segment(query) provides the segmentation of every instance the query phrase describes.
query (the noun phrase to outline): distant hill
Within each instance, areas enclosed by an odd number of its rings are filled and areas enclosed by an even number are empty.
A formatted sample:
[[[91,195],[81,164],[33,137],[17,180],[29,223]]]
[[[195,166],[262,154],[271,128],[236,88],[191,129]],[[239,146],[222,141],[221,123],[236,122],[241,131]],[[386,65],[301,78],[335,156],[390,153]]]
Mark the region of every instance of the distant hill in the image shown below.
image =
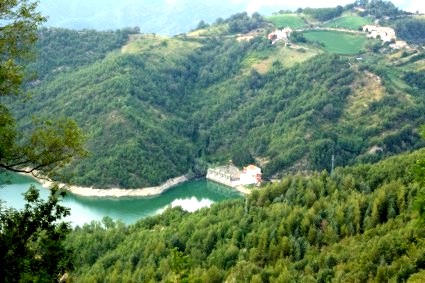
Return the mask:
[[[294,34],[289,45],[282,42],[271,44],[266,33],[276,27],[258,14],[250,17],[245,13],[238,13],[218,23],[184,35],[173,37],[139,34],[137,29],[98,32],[91,30],[41,29],[38,60],[28,68],[39,75],[38,79],[29,81],[28,86],[33,98],[26,103],[12,107],[22,127],[26,127],[32,116],[69,116],[75,119],[87,135],[87,146],[91,154],[87,159],[76,162],[62,172],[66,181],[79,185],[130,188],[156,185],[170,178],[190,172],[196,175],[204,174],[207,166],[226,163],[230,160],[253,160],[263,168],[265,178],[278,178],[291,172],[309,173],[315,170],[332,170],[332,157],[336,166],[375,162],[385,157],[421,147],[423,143],[416,131],[422,122],[425,105],[422,83],[424,64],[424,50],[413,48],[406,50],[393,50],[378,40],[366,39],[365,34],[327,30],[326,37],[316,37],[316,28],[304,30]]]
[[[233,14],[246,11],[250,14],[258,12],[264,15],[269,15],[275,12],[286,10],[294,11],[298,8],[315,8],[330,5],[345,5],[355,2],[350,0],[334,1],[330,3],[315,2],[305,0],[293,2],[271,1],[259,1],[243,0],[233,1],[219,0],[215,1],[183,0],[160,0],[156,1],[144,0],[125,0],[119,1],[107,0],[103,1],[97,0],[86,1],[82,0],[59,1],[53,0],[41,0],[39,6],[41,12],[48,17],[47,27],[59,27],[73,29],[81,29],[112,30],[138,26],[143,33],[155,33],[163,35],[176,35],[194,29],[201,20],[207,23],[213,23],[218,18],[226,18]],[[417,10],[425,12],[424,4],[411,1],[394,1],[400,8],[413,12]]]
[[[169,1],[161,0],[152,2],[147,0],[139,1],[130,0],[116,1],[111,0],[99,1],[74,0],[70,1],[42,0],[39,6],[43,14],[49,16],[46,26],[61,27],[73,29],[84,29],[88,28],[98,30],[119,29],[138,26],[143,33],[155,33],[163,35],[174,35],[194,29],[201,20],[210,23],[214,22],[218,17],[226,18],[235,13],[247,10],[247,1],[226,1],[222,0],[214,1],[199,1],[181,0]],[[270,8],[262,7],[261,12],[271,12]]]

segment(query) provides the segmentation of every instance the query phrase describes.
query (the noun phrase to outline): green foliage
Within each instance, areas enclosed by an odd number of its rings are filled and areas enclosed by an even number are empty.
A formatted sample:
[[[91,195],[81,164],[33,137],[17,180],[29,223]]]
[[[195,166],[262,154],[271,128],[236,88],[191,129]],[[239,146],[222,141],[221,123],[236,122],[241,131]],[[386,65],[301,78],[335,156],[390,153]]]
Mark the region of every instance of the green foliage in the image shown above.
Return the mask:
[[[77,160],[61,172],[61,180],[83,186],[136,188],[160,184],[170,178],[190,172],[199,176],[205,173],[208,164],[226,163],[247,152],[263,167],[266,177],[279,177],[289,172],[331,169],[331,155],[335,155],[335,167],[365,162],[375,162],[386,156],[417,148],[422,144],[416,132],[425,105],[421,87],[414,87],[420,80],[420,72],[409,73],[421,66],[421,54],[413,55],[394,67],[384,55],[364,56],[368,60],[357,61],[350,57],[325,54],[306,59],[304,57],[321,52],[308,42],[302,46],[310,51],[303,53],[295,48],[273,45],[263,36],[239,42],[230,37],[208,37],[192,38],[181,36],[167,39],[163,37],[131,34],[126,44],[119,50],[114,48],[125,41],[123,31],[97,33],[92,31],[80,33],[59,29],[41,30],[44,37],[38,48],[52,54],[49,60],[41,60],[33,65],[34,69],[46,70],[48,74],[41,74],[42,80],[27,83],[34,96],[26,104],[10,103],[20,127],[30,129],[29,116],[52,117],[71,116],[86,132],[87,147],[91,154],[86,160]],[[304,32],[304,38],[321,41],[328,53],[351,54],[356,55],[363,50],[367,38],[346,33],[328,32]],[[62,50],[67,50],[66,42],[70,37],[77,44],[86,41],[93,45],[93,56],[86,57],[88,46],[73,52],[78,62],[73,64]],[[237,14],[225,22],[261,19],[257,14],[251,17]],[[293,33],[300,42],[305,41],[301,34]],[[377,75],[381,85],[373,83]],[[63,63],[66,67],[58,70]]]
[[[202,20],[198,23],[198,24],[196,28],[197,29],[202,29],[207,28],[210,26]]]
[[[65,73],[85,65],[92,64],[99,60],[105,58],[108,53],[123,46],[128,40],[130,34],[138,33],[136,29],[124,29],[115,31],[101,32],[93,30],[84,30],[80,31],[55,28],[40,28],[37,35],[39,39],[36,44],[37,56],[37,61],[31,63],[28,67],[28,73],[35,72],[42,80],[46,76],[51,76],[60,73]]]
[[[395,18],[404,14],[404,12],[398,9],[391,1],[379,0],[376,0],[372,1],[366,1],[364,4],[365,12],[359,14],[363,15],[367,14],[375,17],[379,19],[384,17],[386,16],[391,18]]]
[[[338,6],[334,8],[307,8],[303,9],[303,13],[307,14],[322,22],[330,20],[340,16],[344,10],[342,6]]]
[[[255,161],[249,151],[249,150],[243,148],[239,148],[233,153],[232,158],[232,160],[233,164],[239,167],[248,166],[246,165],[251,164],[255,162]]]
[[[297,175],[284,177],[280,183],[271,184],[256,191],[245,200],[235,200],[214,204],[211,208],[188,214],[178,208],[166,210],[163,214],[148,218],[128,227],[118,227],[106,229],[98,223],[76,230],[69,235],[67,244],[80,252],[74,254],[80,259],[70,278],[80,281],[94,280],[101,281],[113,280],[118,273],[122,281],[184,281],[201,280],[210,282],[237,281],[271,282],[282,280],[305,282],[388,280],[400,281],[407,280],[422,270],[424,257],[423,227],[417,225],[413,204],[418,192],[416,182],[410,171],[416,159],[424,158],[425,152],[421,150],[410,154],[391,158],[374,165],[364,165],[337,169],[330,175],[324,172],[305,177]]]
[[[93,152],[88,161],[77,161],[61,173],[74,183],[87,185],[132,187],[152,185],[188,171],[205,172],[205,162],[223,162],[239,154],[244,163],[250,157],[263,161],[266,176],[276,177],[288,171],[329,170],[331,154],[338,166],[379,159],[385,156],[420,146],[415,130],[424,110],[423,96],[387,91],[391,85],[387,67],[380,63],[378,54],[362,66],[347,58],[326,54],[287,69],[275,62],[267,72],[246,71],[245,59],[253,54],[273,54],[275,49],[264,38],[241,43],[229,38],[203,38],[182,53],[160,53],[157,49],[168,50],[173,44],[151,45],[130,54],[113,50],[123,43],[125,36],[111,32],[103,45],[95,45],[93,57],[84,58],[85,47],[73,54],[78,57],[76,65],[65,57],[67,40],[58,40],[62,34],[78,40],[80,35],[64,30],[42,30],[46,39],[39,48],[57,43],[50,61],[35,64],[33,70],[42,70],[42,81],[27,81],[38,99],[24,105],[9,101],[22,129],[30,129],[29,115],[54,117],[71,116],[88,131],[88,146]],[[4,209],[0,215],[5,224],[0,229],[2,254],[9,263],[4,269],[14,277],[25,281],[54,280],[58,274],[71,268],[67,258],[72,249],[77,269],[72,276],[77,281],[192,281],[202,279],[214,281],[353,281],[384,280],[404,281],[422,269],[424,260],[423,229],[416,224],[417,217],[412,208],[423,206],[420,184],[411,170],[417,160],[425,160],[423,151],[386,160],[376,165],[366,164],[334,170],[330,176],[326,171],[308,176],[288,176],[242,200],[224,202],[192,214],[176,208],[128,227],[107,219],[77,228],[63,241],[69,227],[55,222],[68,213],[53,197],[43,204],[34,190],[26,195],[28,204],[22,213]],[[41,123],[28,138],[21,137],[11,113],[2,104],[0,115],[0,161],[3,168],[18,171],[25,165],[50,171],[76,154],[83,154],[80,130],[69,120]],[[367,71],[382,78],[383,95],[356,112],[352,110],[361,92],[356,92],[360,84],[373,84],[363,78]],[[16,92],[22,79],[21,68],[2,58],[2,75],[12,84],[2,83],[2,95]],[[227,21],[231,32],[245,32],[262,25],[262,17],[239,14]],[[97,42],[96,32],[88,32],[80,37]],[[370,148],[378,144],[383,151],[382,155],[370,153]]]
[[[67,119],[59,119],[52,121],[38,121],[28,137],[22,137],[18,139],[18,134],[15,128],[15,122],[6,109],[0,105],[1,107],[0,117],[2,117],[0,124],[0,133],[2,137],[2,141],[0,144],[0,168],[4,170],[9,170],[19,172],[25,172],[29,173],[38,171],[45,175],[51,176],[57,173],[53,170],[70,162],[74,157],[86,155],[83,142],[81,130],[77,126],[74,121]]]
[[[413,72],[409,72],[404,75],[404,80],[411,85],[415,87],[420,89],[424,89],[425,87],[425,71],[421,70],[423,71]]]
[[[228,24],[229,28],[229,33],[246,33],[250,31],[254,30],[263,26],[265,22],[263,18],[260,14],[254,12],[250,18],[246,12],[241,12],[243,13],[238,13],[233,15],[224,21]]]
[[[271,22],[274,26],[278,28],[282,28],[289,27],[293,29],[303,28],[306,24],[303,18],[302,18],[297,14],[277,14],[270,16],[266,17],[267,20]]]
[[[72,269],[71,251],[63,246],[66,235],[71,231],[69,224],[59,221],[70,213],[69,209],[64,207],[59,204],[60,199],[65,195],[56,187],[52,187],[50,197],[45,201],[40,199],[38,191],[32,186],[25,195],[26,206],[21,212],[11,208],[5,208],[0,203],[0,255],[2,264],[0,266],[0,276],[4,282],[52,282],[57,280],[57,277]]]
[[[417,159],[415,164],[413,165],[412,170],[413,175],[416,180],[420,186],[420,190],[414,204],[414,208],[418,211],[420,218],[419,217],[420,223],[422,226],[425,222],[425,159],[423,158],[419,158],[421,159]],[[424,140],[425,138],[425,126],[422,126],[421,131],[421,135]]]
[[[33,172],[37,170],[48,175],[58,166],[68,162],[74,157],[85,154],[82,142],[82,135],[75,123],[69,120],[41,121],[26,129],[26,134],[21,133],[16,129],[15,120],[9,110],[4,104],[0,102],[0,135],[2,142],[0,142],[0,170],[4,169],[19,172]],[[0,96],[8,96],[22,93],[21,85],[24,77],[23,64],[31,57],[35,41],[37,37],[37,26],[45,20],[36,10],[37,3],[29,1],[7,1],[0,7],[0,32],[1,36],[0,51]]]
[[[325,27],[336,28],[340,28],[352,30],[357,30],[363,26],[372,23],[372,19],[370,17],[350,16],[344,16],[337,18],[328,22],[324,25]]]
[[[59,191],[58,186],[52,186],[50,198],[46,201],[40,200],[38,191],[32,186],[25,195],[26,206],[22,211],[6,208],[0,203],[0,276],[2,282],[50,282],[57,281],[59,276],[72,269],[72,263],[70,259],[70,251],[63,246],[63,240],[70,229],[69,225],[59,221],[70,213],[68,209],[58,204],[64,193]],[[0,174],[9,171],[30,173],[38,171],[45,175],[52,175],[58,167],[68,163],[74,157],[85,154],[82,141],[82,134],[74,122],[68,119],[44,120],[38,120],[33,127],[28,127],[23,131],[18,130],[13,115],[1,100],[0,105]],[[24,80],[24,63],[31,58],[33,45],[37,37],[37,28],[45,19],[36,11],[37,2],[23,0],[17,1],[5,0],[0,5],[0,96],[8,96],[22,93],[21,85]]]
[[[306,39],[312,42],[318,42],[324,45],[324,49],[329,52],[339,54],[351,55],[358,54],[362,51],[367,40],[364,36],[350,34],[350,33],[339,32],[329,31],[312,31],[310,32],[304,32],[303,34]]]
[[[20,89],[23,78],[23,73],[22,62],[31,58],[33,45],[37,39],[36,32],[38,26],[46,20],[36,10],[37,4],[30,1],[24,0],[17,1],[11,0],[4,0],[0,8],[0,34],[1,38],[0,45],[0,97],[5,95],[18,94]]]
[[[304,37],[302,32],[295,31],[291,33],[291,41],[295,43],[306,43],[307,41],[305,37]]]
[[[420,18],[408,18],[404,19],[401,19],[395,22],[395,30],[398,37],[410,43],[417,44],[421,44],[425,43],[425,20]]]

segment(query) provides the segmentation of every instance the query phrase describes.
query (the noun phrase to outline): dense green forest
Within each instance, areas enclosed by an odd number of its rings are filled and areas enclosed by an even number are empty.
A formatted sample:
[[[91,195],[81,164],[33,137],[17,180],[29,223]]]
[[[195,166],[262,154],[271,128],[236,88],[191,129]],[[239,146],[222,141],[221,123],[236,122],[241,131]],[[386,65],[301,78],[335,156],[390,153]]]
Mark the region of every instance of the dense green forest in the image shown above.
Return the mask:
[[[62,171],[58,180],[85,186],[134,188],[155,185],[182,174],[203,175],[208,165],[226,163],[230,160],[252,160],[263,168],[265,178],[279,178],[291,172],[311,172],[315,170],[331,170],[333,155],[335,167],[377,161],[385,157],[421,147],[423,143],[416,132],[425,108],[422,81],[423,52],[420,48],[407,51],[394,51],[374,40],[369,40],[365,46],[354,47],[355,56],[344,56],[327,51],[326,43],[295,40],[295,48],[280,44],[272,45],[266,37],[266,31],[275,28],[259,14],[240,13],[225,19],[219,19],[212,25],[200,25],[201,32],[208,28],[211,36],[201,36],[196,32],[170,38],[153,35],[139,34],[137,28],[103,32],[88,30],[76,31],[52,28],[39,30],[38,59],[27,68],[29,74],[37,73],[39,77],[30,77],[25,85],[31,96],[10,104],[22,128],[28,128],[32,117],[72,117],[86,133],[86,144],[90,154],[86,159],[75,161]],[[422,36],[411,26],[419,21],[412,19],[394,21],[405,37],[414,41]],[[258,34],[252,40],[238,40],[238,34],[252,30]],[[310,14],[327,12],[321,9],[306,9]],[[339,14],[353,7],[336,8]]]
[[[44,76],[52,75],[60,72],[71,71],[86,65],[94,63],[99,60],[104,59],[108,53],[119,48],[127,42],[130,34],[138,33],[138,29],[127,29],[105,32],[101,32],[93,30],[83,30],[79,31],[56,28],[41,28],[38,33],[38,39],[35,47],[37,51],[37,61],[30,64],[28,68],[30,72],[34,72],[39,75],[39,79],[44,79]]]
[[[335,8],[308,8],[302,9],[302,12],[306,14],[311,16],[317,20],[322,21],[328,21],[340,16],[344,10],[342,6],[338,6]]]
[[[423,174],[414,173],[424,169],[416,161],[425,159],[425,150],[412,153],[390,158],[375,165],[361,165],[337,169],[330,175],[324,171],[307,177],[299,175],[285,177],[278,183],[266,186],[244,199],[222,202],[195,213],[188,213],[178,208],[168,209],[163,214],[142,220],[133,225],[126,226],[106,218],[101,223],[95,222],[76,228],[67,239],[67,247],[75,250],[75,272],[70,276],[80,282],[113,282],[117,281],[136,282],[166,281],[179,282],[221,282],[225,281],[246,282],[364,282],[368,281],[421,282],[424,277],[425,257],[424,227],[417,212],[423,211]]]
[[[395,30],[398,36],[403,39],[410,42],[418,44],[424,44],[425,42],[425,19],[421,18],[411,18],[409,19],[403,19],[396,21],[395,26]]]
[[[378,40],[369,40],[351,56],[329,51],[325,42],[300,41],[273,45],[266,37],[268,30],[275,29],[258,14],[252,16],[242,13],[198,28],[215,30],[214,37],[195,33],[171,38],[142,34],[136,29],[99,32],[89,30],[39,29],[38,60],[25,70],[29,76],[22,87],[31,94],[16,99],[23,79],[21,65],[31,53],[28,48],[35,39],[35,27],[44,20],[35,11],[36,6],[23,1],[3,9],[9,17],[21,17],[33,25],[6,26],[1,50],[0,87],[2,98],[0,106],[0,166],[2,171],[30,172],[40,168],[48,173],[70,162],[56,177],[70,183],[106,188],[116,186],[127,188],[153,185],[180,174],[204,175],[207,165],[226,163],[231,159],[238,165],[253,161],[263,168],[266,182],[244,198],[224,201],[192,213],[179,208],[168,208],[161,214],[127,225],[108,218],[73,228],[60,220],[71,212],[58,203],[64,194],[55,184],[47,201],[42,199],[33,187],[25,195],[26,206],[20,211],[0,205],[0,281],[55,281],[61,277],[72,282],[346,282],[423,282],[425,277],[425,160],[423,115],[425,108],[424,78],[425,52],[419,44],[404,50],[393,50]],[[382,8],[377,18],[388,17],[410,43],[420,44],[421,18],[391,20],[403,14],[392,3],[381,1],[360,1],[368,14]],[[347,8],[313,9],[307,11],[316,20]],[[74,122],[60,117],[72,117],[84,130],[89,156],[81,161],[72,158],[86,155],[79,130]],[[27,139],[20,139],[32,126],[32,120],[40,124]],[[245,41],[240,34],[255,29],[253,38]],[[15,41],[17,33],[23,37],[23,42]]]

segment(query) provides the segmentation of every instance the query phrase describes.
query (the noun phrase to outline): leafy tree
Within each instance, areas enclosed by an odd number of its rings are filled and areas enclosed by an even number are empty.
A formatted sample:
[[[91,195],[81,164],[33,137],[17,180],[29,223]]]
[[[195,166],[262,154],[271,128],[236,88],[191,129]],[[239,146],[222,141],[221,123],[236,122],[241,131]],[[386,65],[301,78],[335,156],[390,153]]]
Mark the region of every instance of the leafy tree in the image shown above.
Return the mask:
[[[68,162],[74,157],[80,155],[84,155],[83,143],[81,138],[82,134],[76,123],[69,119],[61,119],[54,121],[40,121],[28,138],[18,138],[21,136],[15,126],[14,120],[8,111],[4,106],[0,105],[0,134],[2,138],[0,145],[0,168],[16,172],[33,173],[35,174],[40,171],[47,175],[53,176],[55,168]]]
[[[412,95],[412,101],[401,98],[391,76],[392,70],[381,63],[387,60],[380,54],[359,62],[351,62],[348,58],[324,54],[295,65],[279,56],[280,46],[270,44],[264,35],[241,43],[230,37],[170,38],[166,47],[163,39],[134,35],[129,42],[127,32],[74,31],[50,28],[40,30],[40,41],[37,47],[40,57],[31,67],[39,72],[41,80],[31,80],[27,85],[40,99],[24,107],[17,103],[10,106],[20,126],[27,128],[30,115],[41,116],[72,116],[78,124],[84,125],[91,154],[86,160],[75,162],[63,169],[70,183],[83,186],[135,188],[157,185],[191,170],[198,175],[205,175],[205,165],[209,163],[224,163],[238,154],[238,148],[246,148],[256,160],[264,160],[264,174],[275,179],[290,171],[330,169],[332,153],[337,166],[376,161],[388,155],[420,147],[414,128],[419,123],[424,107],[424,95]],[[363,73],[365,69],[381,78],[386,92],[382,99],[370,101],[362,114],[356,105],[351,105],[351,98],[369,82]],[[240,13],[222,23],[248,29],[262,19],[258,14],[248,15]],[[406,90],[413,94],[423,93],[423,73],[416,71],[403,77],[412,88]],[[423,57],[420,52],[397,63],[407,65]],[[370,50],[383,50],[382,43],[370,40]],[[330,150],[319,143],[329,139],[333,144]],[[415,70],[414,65],[398,70],[396,76],[403,75],[403,70]],[[372,116],[383,118],[379,123],[372,123]],[[293,37],[302,42],[302,35],[294,32]],[[221,34],[229,31],[224,27],[215,30]],[[263,71],[248,71],[262,65]],[[368,151],[376,146],[381,149],[374,153]],[[295,56],[301,58],[308,53]],[[411,124],[410,130],[403,128]]]
[[[425,71],[419,71],[417,72],[407,72],[404,76],[404,80],[410,84],[411,85],[419,89],[425,89]]]
[[[336,169],[333,174],[319,173],[308,176],[288,176],[278,182],[253,191],[247,198],[218,203],[194,213],[184,213],[180,208],[168,209],[163,214],[141,220],[128,228],[117,225],[108,225],[97,222],[72,232],[68,238],[67,245],[74,248],[79,259],[71,276],[81,281],[112,281],[117,278],[129,281],[217,282],[228,281],[270,282],[281,281],[309,282],[350,281],[407,281],[412,274],[421,274],[425,260],[424,228],[417,224],[412,205],[417,193],[417,185],[409,172],[416,160],[424,158],[425,149],[413,153],[391,158],[374,165],[361,165]],[[307,202],[306,197],[309,192],[315,195]]]
[[[248,149],[244,148],[239,148],[241,149],[237,149],[232,156],[232,160],[233,164],[239,167],[241,167],[246,166],[255,162],[254,158],[253,158]]]
[[[36,40],[36,27],[45,20],[40,14],[36,12],[36,3],[25,0],[15,1],[17,0],[5,0],[1,2],[0,11],[0,96],[15,94],[19,93],[20,88],[23,78],[23,69],[20,63],[24,60],[31,58],[31,49]]]
[[[254,29],[255,29],[259,28],[263,26],[265,22],[262,16],[258,13],[253,13],[251,17],[250,18],[246,12],[241,12],[243,13],[238,13],[233,15],[228,19],[225,21],[228,23],[229,27],[229,32],[232,33],[246,33]]]
[[[425,223],[425,159],[418,159],[414,165],[412,170],[414,176],[416,180],[419,184],[420,185],[420,189],[416,198],[414,204],[415,209],[418,211],[420,217],[420,221],[422,224]],[[421,131],[421,135],[425,140],[425,126],[422,126]]]
[[[420,185],[422,187],[424,187],[425,183],[425,160],[423,159],[418,159],[413,167],[413,173],[416,180]],[[422,138],[425,139],[425,126],[422,126],[420,132]]]
[[[196,28],[196,30],[208,28],[210,26],[202,20],[198,23],[198,24]]]
[[[57,280],[57,276],[72,269],[71,255],[70,250],[63,246],[63,241],[71,229],[69,225],[63,222],[58,222],[61,218],[70,214],[70,210],[60,205],[59,202],[60,198],[64,196],[64,192],[59,190],[57,186],[51,188],[51,194],[47,201],[40,199],[39,191],[32,186],[25,195],[26,204],[24,209],[20,211],[10,208],[4,208],[0,203],[0,260],[2,263],[0,266],[0,276],[3,282],[52,282]]]
[[[302,32],[295,31],[291,33],[291,40],[295,43],[306,43],[307,41],[305,37],[303,36]]]
[[[15,121],[7,107],[0,103],[0,170],[4,169],[17,172],[33,173],[37,170],[47,174],[51,173],[54,168],[64,162],[69,162],[72,156],[85,155],[82,140],[82,135],[75,123],[67,119],[55,121],[46,121],[38,122],[31,132],[26,135],[21,134],[16,128]],[[19,1],[7,0],[0,5],[0,96],[18,95],[22,92],[21,85],[24,79],[24,70],[23,63],[32,57],[33,45],[37,38],[37,26],[45,20],[36,10],[37,2],[23,0]]]
[[[383,18],[381,17],[388,16],[394,18],[398,16],[403,14],[404,12],[399,10],[391,1],[375,0],[371,1],[369,1],[365,6],[366,10],[369,14],[374,16],[377,18]]]
[[[303,11],[304,13],[309,14],[315,18],[320,21],[326,21],[336,18],[334,17],[339,17],[342,13],[344,11],[342,6],[338,6],[334,8],[305,8]]]
[[[71,269],[70,254],[63,246],[63,241],[66,235],[70,230],[68,224],[58,222],[61,218],[69,214],[69,210],[57,204],[63,195],[55,185],[47,202],[40,200],[38,191],[33,187],[24,195],[27,203],[22,211],[4,208],[0,203],[0,277],[3,282],[54,282],[59,274]],[[82,135],[75,122],[68,119],[59,119],[55,121],[39,121],[25,134],[16,128],[15,121],[11,113],[5,105],[0,104],[0,172],[9,171],[31,173],[39,171],[46,175],[53,175],[54,169],[70,161],[72,157],[86,154],[83,148]],[[0,96],[9,96],[21,94],[22,90],[21,86],[24,80],[24,64],[31,58],[33,45],[36,40],[37,26],[45,20],[36,10],[37,2],[24,0],[4,0],[0,5]]]
[[[425,41],[425,20],[418,18],[409,18],[405,19],[401,19],[396,22],[395,26],[395,30],[398,37],[409,42],[416,44],[423,44]]]

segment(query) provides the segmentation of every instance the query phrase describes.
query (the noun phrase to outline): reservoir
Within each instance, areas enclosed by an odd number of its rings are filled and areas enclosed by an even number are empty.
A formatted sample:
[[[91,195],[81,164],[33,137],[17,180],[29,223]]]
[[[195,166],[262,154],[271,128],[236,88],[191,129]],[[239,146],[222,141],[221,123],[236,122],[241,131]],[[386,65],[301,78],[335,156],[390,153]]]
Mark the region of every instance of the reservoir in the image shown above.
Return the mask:
[[[94,220],[99,221],[104,217],[108,216],[115,220],[120,220],[127,224],[131,224],[142,218],[158,214],[165,210],[168,206],[180,206],[184,209],[191,212],[203,207],[209,206],[213,203],[228,199],[241,198],[241,194],[235,190],[210,181],[204,180],[195,180],[186,182],[171,188],[162,194],[154,197],[104,198],[94,198],[82,197],[68,193],[66,197],[61,201],[62,205],[71,209],[71,215],[64,220],[71,222],[73,226],[89,223]],[[40,190],[40,195],[45,199],[49,196],[49,191],[43,187],[33,179],[29,177],[16,174],[8,174],[7,179],[10,184],[4,183],[5,177],[0,174],[0,200],[6,202],[5,206],[22,209],[25,203],[22,194],[26,192],[32,183]]]

